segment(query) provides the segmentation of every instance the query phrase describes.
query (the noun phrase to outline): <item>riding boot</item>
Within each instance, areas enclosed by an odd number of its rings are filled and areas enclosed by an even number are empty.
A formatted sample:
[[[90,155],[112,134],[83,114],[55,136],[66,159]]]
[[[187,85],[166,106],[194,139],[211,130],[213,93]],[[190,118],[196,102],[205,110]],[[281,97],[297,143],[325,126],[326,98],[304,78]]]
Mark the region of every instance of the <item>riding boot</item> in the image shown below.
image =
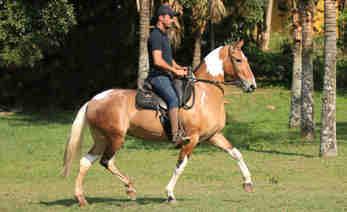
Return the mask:
[[[171,126],[172,138],[172,142],[177,145],[179,145],[183,140],[183,136],[179,129],[178,112],[178,108],[173,108],[169,110],[169,115]]]

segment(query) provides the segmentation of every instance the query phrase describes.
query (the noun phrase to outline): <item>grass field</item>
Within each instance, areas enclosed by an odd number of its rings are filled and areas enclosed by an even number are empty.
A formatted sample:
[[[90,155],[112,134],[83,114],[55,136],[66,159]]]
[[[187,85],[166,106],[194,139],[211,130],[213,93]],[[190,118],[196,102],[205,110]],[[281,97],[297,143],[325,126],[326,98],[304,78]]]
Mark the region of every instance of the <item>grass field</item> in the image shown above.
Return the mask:
[[[290,211],[347,211],[347,110],[347,96],[339,95],[337,101],[337,119],[338,157],[329,159],[319,159],[320,94],[316,93],[316,105],[317,139],[311,143],[300,141],[298,130],[287,129],[289,106],[289,91],[278,88],[272,89],[260,89],[253,94],[244,94],[235,89],[228,92],[227,101],[228,118],[225,134],[242,152],[252,174],[255,185],[255,192],[250,194],[243,192],[241,176],[236,163],[225,153],[211,146],[203,144],[197,147],[176,187],[175,193],[178,201],[174,206],[165,203],[165,187],[169,180],[176,162],[178,151],[167,144],[147,144],[129,137],[124,147],[117,157],[117,165],[134,180],[139,200],[131,201],[126,197],[123,186],[116,177],[112,176],[97,164],[92,167],[85,181],[86,196],[90,204],[82,211]],[[75,114],[71,112],[38,112],[29,114],[0,115],[0,211],[76,211],[80,209],[73,198],[74,179],[77,173],[77,161],[70,177],[65,179],[60,176],[64,146]],[[83,145],[84,153],[90,146],[91,140],[88,134]]]

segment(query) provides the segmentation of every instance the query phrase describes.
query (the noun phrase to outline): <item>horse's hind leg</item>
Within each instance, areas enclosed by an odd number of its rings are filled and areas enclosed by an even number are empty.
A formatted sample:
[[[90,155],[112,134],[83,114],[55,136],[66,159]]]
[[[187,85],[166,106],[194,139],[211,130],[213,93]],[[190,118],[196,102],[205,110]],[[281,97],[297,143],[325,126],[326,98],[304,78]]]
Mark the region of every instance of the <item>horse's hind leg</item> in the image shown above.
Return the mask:
[[[100,155],[104,152],[105,146],[104,140],[101,134],[100,134],[95,130],[91,128],[90,130],[93,138],[94,140],[94,144],[93,146],[85,156],[81,158],[80,162],[80,166],[79,173],[76,179],[75,186],[75,196],[78,201],[80,206],[82,207],[88,204],[87,200],[85,198],[83,190],[83,180],[87,173],[87,172],[94,162],[98,159]]]
[[[121,148],[123,143],[124,143],[124,139],[125,135],[112,135],[109,140],[104,153],[100,161],[100,164],[106,168],[108,170],[114,175],[115,175],[125,184],[126,188],[126,192],[129,197],[133,200],[137,199],[136,198],[136,191],[130,179],[125,175],[119,171],[114,162],[116,152]]]
[[[236,160],[239,167],[241,171],[244,181],[243,187],[246,192],[252,192],[253,190],[253,184],[251,179],[251,175],[242,155],[238,149],[232,146],[228,140],[221,134],[216,134],[210,139],[210,143],[226,151],[232,158]]]

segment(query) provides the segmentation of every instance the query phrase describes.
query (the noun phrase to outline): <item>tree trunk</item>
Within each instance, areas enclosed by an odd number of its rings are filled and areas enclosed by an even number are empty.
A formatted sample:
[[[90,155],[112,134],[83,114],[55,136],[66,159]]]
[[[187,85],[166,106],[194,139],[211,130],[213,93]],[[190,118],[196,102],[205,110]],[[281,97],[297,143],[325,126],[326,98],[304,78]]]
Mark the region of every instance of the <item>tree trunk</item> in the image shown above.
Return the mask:
[[[324,0],[324,11],[325,31],[324,54],[324,84],[322,102],[322,114],[321,112],[322,121],[320,151],[320,156],[337,156],[336,128],[336,56],[337,52],[336,47],[336,41],[337,37],[336,32],[336,0]]]
[[[271,25],[272,14],[273,6],[273,0],[268,0],[266,11],[265,22],[264,29],[262,35],[262,42],[261,47],[263,51],[265,51],[269,50],[269,43],[270,39]]]
[[[141,89],[144,81],[146,78],[148,74],[149,68],[149,62],[147,45],[147,41],[149,36],[150,18],[150,12],[151,0],[141,0],[140,13],[140,22],[139,26],[140,26],[139,52],[138,73],[137,87]]]
[[[342,46],[344,55],[345,54],[347,53],[347,20],[343,19],[341,25],[341,32],[339,36],[341,36],[340,40],[341,38],[343,41]],[[343,12],[347,10],[347,0],[344,0],[343,7],[341,11]]]
[[[193,69],[194,69],[200,64],[201,60],[201,43],[202,37],[201,39],[201,34],[200,32],[196,32],[195,37],[194,51],[193,58]]]
[[[302,80],[301,82],[302,70],[302,31],[299,14],[298,10],[295,8],[292,15],[293,27],[293,63],[292,72],[291,103],[291,108],[289,118],[289,128],[300,127],[301,113],[301,88]]]
[[[211,51],[215,49],[215,37],[214,22],[213,24],[211,20],[210,22],[210,49]]]
[[[311,141],[314,139],[314,130],[315,126],[314,119],[314,109],[313,86],[313,42],[312,38],[313,34],[313,10],[314,6],[312,0],[305,1],[300,1],[300,11],[302,26],[302,37],[303,41],[302,60],[302,93],[301,116],[301,136],[305,139]]]

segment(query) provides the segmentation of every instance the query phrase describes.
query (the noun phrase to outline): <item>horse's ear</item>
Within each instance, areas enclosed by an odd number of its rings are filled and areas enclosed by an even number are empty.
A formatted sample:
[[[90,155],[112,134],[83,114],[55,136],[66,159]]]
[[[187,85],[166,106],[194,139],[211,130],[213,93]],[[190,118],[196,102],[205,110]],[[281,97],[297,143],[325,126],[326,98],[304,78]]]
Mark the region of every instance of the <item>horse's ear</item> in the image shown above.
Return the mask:
[[[244,41],[242,40],[240,40],[236,43],[235,48],[240,49],[241,49],[244,44]]]

